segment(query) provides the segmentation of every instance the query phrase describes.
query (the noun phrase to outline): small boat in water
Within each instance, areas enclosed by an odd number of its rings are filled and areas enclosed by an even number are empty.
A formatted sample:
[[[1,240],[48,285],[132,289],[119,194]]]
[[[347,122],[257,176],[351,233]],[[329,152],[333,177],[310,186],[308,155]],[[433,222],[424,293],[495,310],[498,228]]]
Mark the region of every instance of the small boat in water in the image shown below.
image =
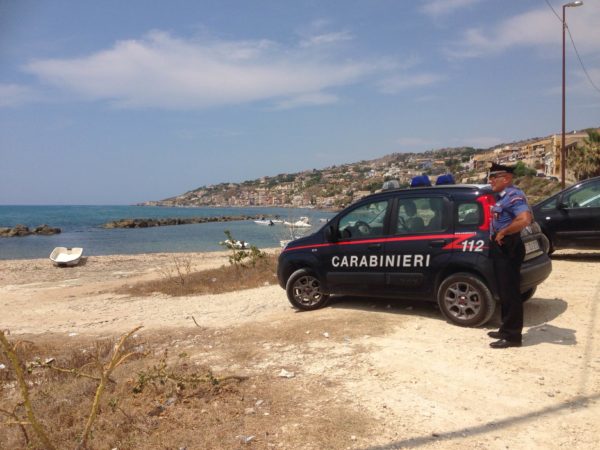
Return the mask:
[[[276,223],[272,220],[268,219],[260,219],[258,220],[254,220],[254,223],[261,225],[272,226]]]
[[[308,228],[312,226],[310,222],[308,217],[302,216],[300,219],[294,222],[290,222],[286,221],[285,220],[284,225],[295,228]]]
[[[60,247],[56,247],[52,252],[49,257],[54,264],[58,266],[72,266],[76,265],[80,262],[83,252],[83,248],[77,247],[72,248]]]

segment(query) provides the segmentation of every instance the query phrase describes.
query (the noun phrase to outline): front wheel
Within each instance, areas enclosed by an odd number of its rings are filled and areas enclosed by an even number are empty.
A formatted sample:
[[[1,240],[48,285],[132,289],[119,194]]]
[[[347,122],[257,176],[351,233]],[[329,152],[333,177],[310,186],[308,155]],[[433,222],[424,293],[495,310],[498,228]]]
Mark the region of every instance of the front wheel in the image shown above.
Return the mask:
[[[474,327],[482,325],[488,321],[492,316],[494,312],[496,304],[489,289],[483,281],[478,277],[469,273],[457,273],[449,276],[443,280],[439,287],[437,297],[438,304],[444,316],[451,322],[458,325],[468,327]]]
[[[321,283],[317,276],[309,269],[305,268],[294,271],[286,283],[286,291],[288,299],[293,306],[302,310],[314,310],[325,306],[330,296],[323,293],[321,289]]]

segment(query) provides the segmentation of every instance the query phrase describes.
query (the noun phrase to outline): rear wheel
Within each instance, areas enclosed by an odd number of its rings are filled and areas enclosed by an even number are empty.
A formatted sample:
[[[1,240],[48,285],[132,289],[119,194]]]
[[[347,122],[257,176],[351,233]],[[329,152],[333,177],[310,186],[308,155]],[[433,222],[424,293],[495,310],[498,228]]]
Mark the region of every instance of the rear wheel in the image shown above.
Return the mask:
[[[286,283],[286,291],[288,299],[293,306],[302,310],[314,310],[325,306],[330,296],[323,293],[321,289],[321,282],[311,269],[304,268],[294,271]]]
[[[441,283],[438,290],[437,299],[439,307],[446,318],[453,323],[461,326],[472,327],[480,326],[488,321],[492,316],[494,312],[496,304],[489,289],[483,281],[478,277],[469,273],[457,273],[449,276]]]

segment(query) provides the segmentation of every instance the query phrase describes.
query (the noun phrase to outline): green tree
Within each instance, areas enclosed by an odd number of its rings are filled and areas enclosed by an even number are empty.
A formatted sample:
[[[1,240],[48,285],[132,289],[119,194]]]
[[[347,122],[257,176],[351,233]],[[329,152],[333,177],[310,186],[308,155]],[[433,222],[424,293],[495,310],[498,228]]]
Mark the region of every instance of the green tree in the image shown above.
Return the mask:
[[[516,165],[515,166],[514,174],[519,177],[524,176],[533,176],[536,174],[536,170],[532,169],[525,165],[522,161],[518,161]]]
[[[584,141],[582,147],[577,147],[570,152],[568,159],[568,165],[574,173],[577,180],[581,180],[600,175],[600,133],[596,130],[587,130],[588,136]]]

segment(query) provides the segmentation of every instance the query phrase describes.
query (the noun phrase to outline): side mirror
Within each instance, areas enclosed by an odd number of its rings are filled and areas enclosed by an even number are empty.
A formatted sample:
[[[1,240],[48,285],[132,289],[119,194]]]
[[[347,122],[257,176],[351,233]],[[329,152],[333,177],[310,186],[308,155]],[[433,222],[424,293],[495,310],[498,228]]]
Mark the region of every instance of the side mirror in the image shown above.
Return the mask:
[[[561,201],[562,202],[558,202],[557,207],[557,209],[566,209],[570,206],[565,202]]]
[[[337,234],[337,229],[334,225],[330,225],[325,228],[325,239],[329,242],[337,242],[337,238],[338,232]]]

